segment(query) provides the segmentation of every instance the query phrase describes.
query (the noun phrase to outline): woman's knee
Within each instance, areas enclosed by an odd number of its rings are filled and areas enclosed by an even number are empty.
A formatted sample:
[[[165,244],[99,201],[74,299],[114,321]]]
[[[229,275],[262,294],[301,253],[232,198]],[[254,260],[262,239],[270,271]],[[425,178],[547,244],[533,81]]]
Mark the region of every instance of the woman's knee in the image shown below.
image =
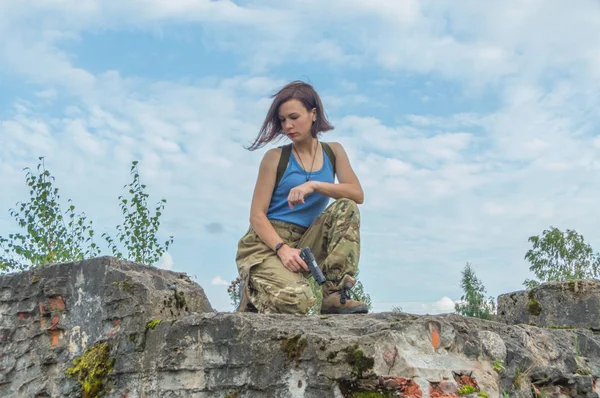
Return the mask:
[[[341,198],[332,203],[331,208],[328,212],[330,216],[339,221],[357,222],[358,223],[360,219],[360,212],[357,203],[351,199],[345,198]]]
[[[299,283],[292,286],[287,286],[274,294],[274,303],[281,313],[300,314],[306,315],[309,311],[316,301],[316,299],[308,282]]]
[[[254,276],[253,283],[256,289],[256,294],[253,301],[260,312],[271,313],[306,314],[314,304],[317,301],[307,280],[282,280],[278,278],[269,280]]]
[[[358,209],[358,205],[354,200],[347,198],[339,198],[334,201],[334,205],[342,207],[349,207]]]
[[[351,215],[357,217],[360,215],[358,204],[354,200],[346,198],[341,198],[334,201],[331,206],[334,213],[338,215]]]

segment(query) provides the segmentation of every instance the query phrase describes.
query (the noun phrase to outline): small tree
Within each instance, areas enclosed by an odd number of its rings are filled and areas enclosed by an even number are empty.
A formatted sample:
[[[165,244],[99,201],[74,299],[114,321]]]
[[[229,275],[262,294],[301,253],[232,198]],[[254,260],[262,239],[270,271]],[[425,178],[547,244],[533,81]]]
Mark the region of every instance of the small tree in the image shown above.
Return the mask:
[[[63,212],[60,203],[59,189],[54,187],[55,179],[45,167],[44,158],[40,156],[36,174],[30,168],[26,168],[26,182],[29,189],[30,198],[28,202],[17,202],[18,209],[9,209],[10,214],[26,232],[10,234],[6,237],[0,236],[0,271],[24,270],[30,267],[49,263],[77,261],[94,257],[100,255],[100,248],[94,241],[94,231],[91,223],[83,213],[76,214],[72,199],[68,200],[69,207]],[[163,247],[157,243],[156,233],[160,224],[159,220],[166,200],[162,199],[157,206],[155,215],[151,216],[146,203],[147,194],[143,190],[147,187],[140,183],[136,160],[131,169],[134,179],[129,186],[129,192],[133,197],[129,200],[119,197],[125,218],[124,226],[117,226],[119,242],[124,243],[129,252],[127,259],[151,265],[158,261],[173,241],[172,235]],[[119,258],[123,257],[113,239],[106,233],[102,235],[107,241],[114,254]],[[133,210],[128,212],[130,206]]]
[[[133,181],[123,187],[129,189],[130,199],[119,196],[121,210],[124,216],[123,225],[116,226],[118,242],[125,246],[128,254],[123,254],[114,240],[106,233],[102,234],[109,246],[114,256],[149,265],[153,265],[158,262],[173,242],[173,235],[166,240],[163,245],[159,244],[156,234],[157,234],[160,224],[159,220],[167,200],[162,198],[156,205],[155,214],[151,215],[147,202],[149,195],[145,192],[146,186],[141,183],[136,161],[132,161],[130,172],[133,176]]]
[[[241,286],[242,278],[238,276],[235,280],[232,281],[228,287],[227,291],[231,301],[232,306],[233,306],[235,310],[239,305],[241,300],[241,296],[242,294],[240,286]]]
[[[486,290],[482,283],[477,277],[470,263],[467,263],[462,272],[461,286],[465,293],[461,298],[460,302],[455,303],[455,311],[461,315],[491,320],[495,311],[495,301],[491,296],[486,300],[485,298]]]
[[[577,279],[598,278],[600,274],[600,254],[594,253],[590,245],[585,242],[583,236],[574,231],[567,229],[564,233],[554,226],[542,232],[542,236],[532,236],[527,240],[534,245],[526,254],[524,258],[532,264],[529,269],[538,277],[540,281],[526,279],[523,284],[529,288],[535,287],[541,282]]]
[[[77,261],[96,256],[100,251],[94,240],[94,234],[91,221],[87,221],[86,217],[83,213],[75,214],[75,207],[69,198],[68,202],[69,206],[65,212],[61,209],[59,190],[53,186],[55,179],[45,167],[44,157],[39,157],[39,162],[36,174],[30,168],[26,168],[26,183],[29,188],[30,198],[28,202],[17,202],[18,209],[10,209],[9,213],[26,233],[19,233],[9,234],[8,238],[0,237],[0,270],[4,271],[17,270],[22,270],[47,263]]]

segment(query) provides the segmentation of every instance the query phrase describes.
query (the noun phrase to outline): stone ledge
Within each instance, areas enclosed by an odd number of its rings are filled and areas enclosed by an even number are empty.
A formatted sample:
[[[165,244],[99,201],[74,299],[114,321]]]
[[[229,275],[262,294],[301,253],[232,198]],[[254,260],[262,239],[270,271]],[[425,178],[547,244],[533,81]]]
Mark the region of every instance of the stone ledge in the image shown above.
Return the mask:
[[[498,308],[497,321],[508,324],[527,324],[550,328],[585,328],[594,331],[600,331],[600,280],[573,280],[571,281],[549,282],[532,289],[504,294],[498,297]]]
[[[395,396],[433,398],[456,396],[460,389],[486,393],[488,397],[502,397],[506,391],[512,397],[529,397],[544,393],[597,398],[596,381],[600,374],[600,337],[587,329],[565,330],[541,328],[528,325],[512,325],[456,315],[419,316],[403,313],[380,313],[364,315],[308,316],[220,313],[213,311],[202,289],[185,275],[104,257],[83,262],[48,266],[28,272],[0,276],[0,397],[74,398],[82,396],[82,389],[76,378],[66,377],[76,358],[81,369],[94,360],[94,352],[102,353],[103,366],[112,372],[100,378],[107,398],[256,398],[354,398]]]

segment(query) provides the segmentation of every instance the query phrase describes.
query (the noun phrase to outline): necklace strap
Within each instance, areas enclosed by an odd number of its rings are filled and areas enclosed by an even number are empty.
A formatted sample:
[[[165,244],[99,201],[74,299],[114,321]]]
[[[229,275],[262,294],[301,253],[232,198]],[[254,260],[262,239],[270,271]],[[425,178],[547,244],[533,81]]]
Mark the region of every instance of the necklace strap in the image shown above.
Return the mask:
[[[309,181],[313,171],[314,163],[315,161],[319,143],[318,139],[317,139],[315,151],[313,155],[313,158],[310,172],[307,173],[306,169],[300,156],[297,150],[293,144],[292,145],[293,148],[296,153],[301,164],[306,177],[306,181]]]

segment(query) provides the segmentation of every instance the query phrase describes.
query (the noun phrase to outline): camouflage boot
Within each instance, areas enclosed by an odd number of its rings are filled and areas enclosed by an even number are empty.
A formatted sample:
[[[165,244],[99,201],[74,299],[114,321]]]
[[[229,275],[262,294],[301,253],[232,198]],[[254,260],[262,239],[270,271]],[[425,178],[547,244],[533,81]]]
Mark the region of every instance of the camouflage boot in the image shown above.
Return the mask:
[[[240,281],[240,294],[241,292],[240,302],[235,312],[251,312],[256,313],[258,312],[257,308],[253,305],[249,299],[249,292],[246,288],[246,284],[242,281]]]
[[[327,282],[323,287],[323,297],[321,307],[321,314],[359,314],[368,313],[368,308],[366,304],[360,301],[353,300],[350,298],[349,291],[355,284],[356,280],[349,275],[345,275],[342,280],[336,286],[331,282]]]

